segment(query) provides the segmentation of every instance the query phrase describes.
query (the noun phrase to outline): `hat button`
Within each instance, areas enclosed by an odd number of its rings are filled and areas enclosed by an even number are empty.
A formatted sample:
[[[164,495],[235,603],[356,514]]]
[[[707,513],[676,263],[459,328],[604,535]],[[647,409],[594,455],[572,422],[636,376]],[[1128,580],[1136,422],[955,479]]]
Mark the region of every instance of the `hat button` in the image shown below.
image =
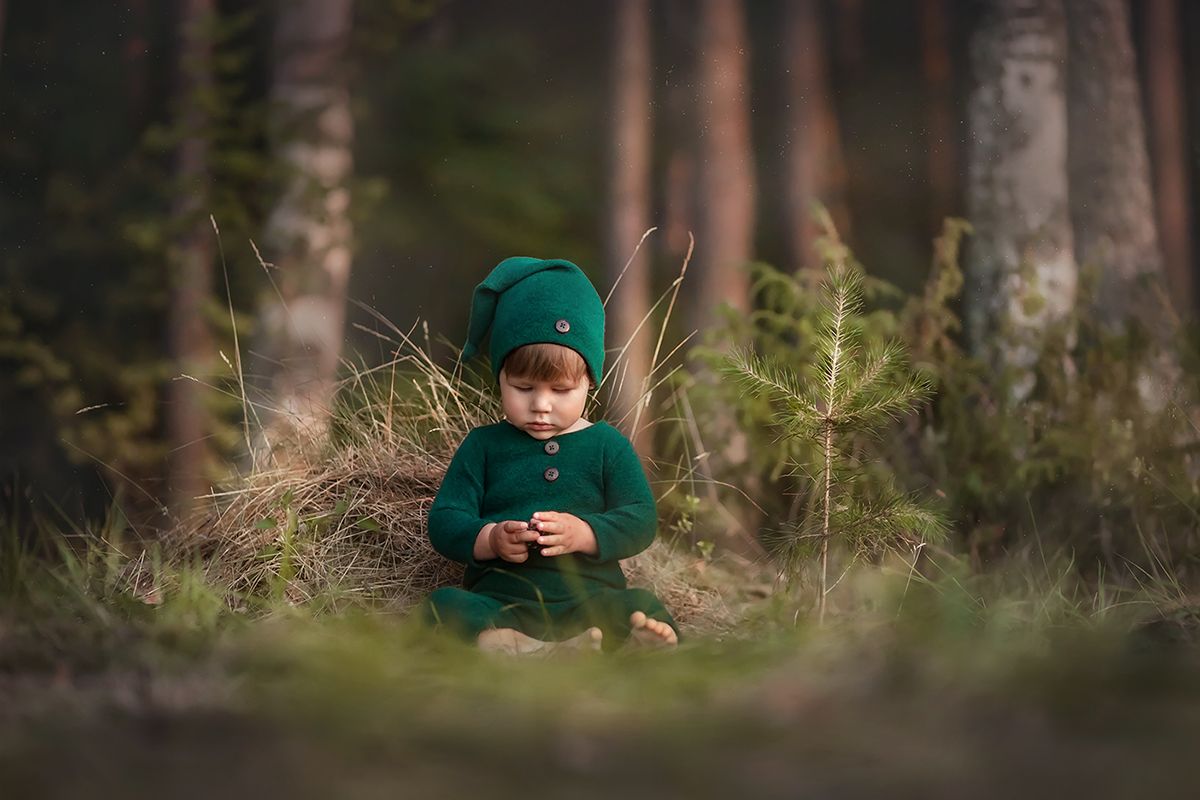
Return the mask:
[[[559,474],[559,469],[552,467],[545,469],[544,478],[548,481],[554,481],[558,478]]]
[[[570,331],[570,323],[565,319],[559,319],[555,324],[556,330],[560,333],[566,333]]]
[[[558,442],[552,440],[545,442],[544,449],[545,453],[549,455],[555,455],[559,451],[560,447]]]

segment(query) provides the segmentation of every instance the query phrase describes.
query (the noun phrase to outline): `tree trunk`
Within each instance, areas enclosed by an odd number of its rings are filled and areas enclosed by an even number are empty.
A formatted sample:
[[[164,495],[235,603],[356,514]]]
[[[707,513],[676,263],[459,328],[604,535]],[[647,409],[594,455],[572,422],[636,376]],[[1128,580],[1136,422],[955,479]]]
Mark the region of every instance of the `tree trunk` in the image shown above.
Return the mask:
[[[1065,18],[1060,0],[990,0],[971,45],[974,84],[968,106],[970,137],[967,202],[968,215],[976,230],[967,259],[969,341],[974,351],[997,367],[1013,370],[1015,400],[1024,398],[1034,386],[1029,370],[1039,357],[1047,327],[1066,319],[1074,305],[1077,281],[1068,204],[1066,76],[1063,70],[1067,44]]]
[[[2,58],[4,46],[4,34],[6,15],[6,0],[0,0],[0,63],[2,63]]]
[[[1150,153],[1153,167],[1158,228],[1161,235],[1167,286],[1176,309],[1183,317],[1192,315],[1195,308],[1191,235],[1190,228],[1191,206],[1186,125],[1186,99],[1184,93],[1184,73],[1181,52],[1180,14],[1177,0],[1149,0],[1141,5],[1145,14],[1145,43],[1147,106],[1149,111]]]
[[[1126,4],[1121,0],[1071,0],[1066,4],[1070,42],[1069,75],[1069,118],[1072,133],[1069,160],[1072,202],[1071,213],[1079,262],[1086,269],[1098,270],[1093,312],[1103,324],[1114,328],[1135,319],[1159,336],[1167,334],[1163,324],[1165,297],[1161,288],[1163,268],[1155,220],[1141,104]]]
[[[641,455],[650,456],[651,440],[645,410],[637,411],[649,386],[652,323],[645,319],[649,313],[651,291],[648,254],[644,249],[633,255],[648,226],[651,124],[649,0],[618,0],[614,28],[610,136],[608,209],[605,218],[605,271],[610,285],[616,284],[606,308],[610,347],[623,348],[624,354],[611,378],[612,407]]]
[[[846,77],[852,81],[858,79],[862,74],[865,62],[864,23],[863,0],[841,0],[836,5],[835,19],[837,31],[837,42],[838,62]]]
[[[270,272],[276,290],[267,292],[260,316],[262,361],[258,371],[269,379],[271,415],[264,423],[265,446],[275,448],[287,444],[303,447],[321,442],[327,429],[344,335],[346,295],[352,259],[352,229],[348,214],[350,195],[347,183],[352,167],[353,125],[344,59],[350,39],[353,0],[292,0],[278,5],[273,54],[272,103],[280,134],[276,139],[277,157],[289,174],[286,187],[268,218],[265,235],[268,255],[277,268]]]
[[[749,311],[747,264],[752,256],[755,205],[749,119],[748,46],[741,3],[737,0],[700,0],[699,11],[698,75],[701,97],[699,104],[699,227],[687,319],[691,329],[706,330],[718,320],[717,307],[724,302],[743,314]]]
[[[126,92],[127,108],[126,117],[134,130],[141,131],[148,117],[148,76],[150,17],[147,0],[127,0],[126,7],[129,17],[129,23],[126,27],[122,50],[122,59],[126,77]],[[181,16],[186,16],[186,10],[181,10]]]
[[[949,7],[946,0],[921,0],[922,68],[926,90],[926,129],[928,152],[928,177],[931,195],[930,206],[930,231],[935,234],[941,230],[944,218],[958,213],[958,152],[955,119],[956,114],[950,43]]]
[[[170,304],[168,339],[171,358],[181,375],[204,375],[212,356],[211,336],[204,318],[204,306],[212,292],[213,232],[206,213],[209,195],[209,121],[205,104],[213,83],[212,49],[215,0],[183,0],[180,9],[180,43],[177,82],[181,114],[182,138],[177,151],[177,192],[173,218],[178,234],[171,251]],[[196,498],[207,489],[211,451],[206,441],[212,425],[204,401],[202,384],[178,375],[169,385],[166,412],[166,424],[169,452],[167,481],[170,509],[176,517],[185,515]]]
[[[697,98],[693,78],[698,55],[694,52],[696,29],[690,6],[682,0],[668,0],[664,5],[668,65],[664,70],[666,118],[664,124],[669,149],[666,161],[664,178],[662,251],[677,270],[689,247],[689,235],[695,231],[697,195],[695,157],[697,147],[694,116],[697,110]]]
[[[689,328],[705,333],[720,325],[719,305],[728,304],[736,313],[744,315],[750,311],[748,264],[753,254],[755,192],[750,133],[749,108],[748,45],[743,15],[743,4],[738,0],[700,0],[698,17],[697,82],[699,87],[698,112],[698,227],[685,317]],[[744,467],[749,455],[748,437],[737,426],[731,407],[717,408],[704,434],[707,449],[718,451],[705,456],[698,467],[707,478],[716,473],[737,474],[745,478],[743,485],[751,496],[760,488],[757,477]],[[730,498],[735,510],[724,508],[726,529],[717,534],[723,543],[747,553],[755,552],[760,519],[752,506],[746,507],[736,498]],[[702,372],[698,379],[711,387],[720,379],[714,374]]]
[[[789,263],[794,267],[818,265],[813,243],[821,232],[813,216],[813,204],[819,202],[829,210],[844,239],[848,232],[848,215],[844,199],[844,171],[837,120],[830,96],[824,40],[825,36],[819,0],[794,0],[785,5],[783,25],[787,103],[786,123],[788,134],[785,151],[787,183],[784,194],[785,226]]]

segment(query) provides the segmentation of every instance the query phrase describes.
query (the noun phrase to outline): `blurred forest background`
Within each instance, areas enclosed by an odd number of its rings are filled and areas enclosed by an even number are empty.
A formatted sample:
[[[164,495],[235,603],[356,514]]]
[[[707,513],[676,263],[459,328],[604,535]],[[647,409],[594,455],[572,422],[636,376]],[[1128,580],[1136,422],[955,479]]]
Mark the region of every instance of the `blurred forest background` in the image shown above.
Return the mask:
[[[821,202],[869,276],[867,327],[904,340],[936,388],[934,403],[875,455],[906,488],[940,496],[973,555],[1019,540],[1018,530],[1038,522],[1111,558],[1114,537],[1141,538],[1146,563],[1189,563],[1197,552],[1191,330],[1195,310],[1198,149],[1189,131],[1200,127],[1200,5],[1172,0],[675,0],[580,3],[459,0],[128,0],[124,2],[0,1],[0,470],[5,504],[51,504],[72,520],[102,516],[114,503],[146,530],[167,529],[193,499],[247,468],[247,447],[264,431],[321,428],[346,361],[370,366],[392,359],[379,316],[406,330],[420,319],[433,339],[462,340],[471,288],[504,256],[565,257],[583,266],[604,296],[652,226],[609,304],[609,348],[630,344],[612,408],[630,409],[647,385],[650,353],[670,289],[696,239],[668,336],[670,347],[698,329],[696,359],[647,405],[647,417],[679,417],[678,387],[695,388],[687,414],[712,441],[679,443],[649,426],[637,432],[639,449],[669,461],[677,451],[714,451],[705,477],[738,484],[756,502],[734,512],[751,531],[803,515],[765,407],[702,376],[723,352],[740,343],[800,364],[813,284],[822,274],[813,204]],[[970,221],[957,274],[959,228],[943,228],[947,216]],[[262,413],[245,426],[243,388]],[[1166,538],[1147,549],[1144,524]]]

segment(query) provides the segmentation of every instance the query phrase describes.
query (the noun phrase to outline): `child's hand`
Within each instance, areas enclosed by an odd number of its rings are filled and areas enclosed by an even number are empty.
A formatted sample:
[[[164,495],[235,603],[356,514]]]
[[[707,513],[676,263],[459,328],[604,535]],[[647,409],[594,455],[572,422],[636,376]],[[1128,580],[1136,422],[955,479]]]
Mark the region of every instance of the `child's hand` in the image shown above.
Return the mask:
[[[494,525],[489,533],[489,544],[498,557],[509,562],[518,563],[526,561],[529,556],[528,543],[537,539],[538,535],[535,531],[531,531],[525,521],[500,521]]]
[[[574,552],[595,555],[599,552],[594,532],[589,524],[574,515],[565,512],[544,511],[535,513],[529,525],[541,534],[535,541],[542,546],[541,556],[555,556]]]

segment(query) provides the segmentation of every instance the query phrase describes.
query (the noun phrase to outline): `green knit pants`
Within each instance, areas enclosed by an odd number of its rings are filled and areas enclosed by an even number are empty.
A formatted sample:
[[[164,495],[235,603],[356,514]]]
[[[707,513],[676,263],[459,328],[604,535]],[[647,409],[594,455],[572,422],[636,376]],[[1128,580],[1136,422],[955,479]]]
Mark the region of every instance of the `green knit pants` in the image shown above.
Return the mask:
[[[421,607],[421,614],[426,623],[472,641],[487,628],[513,628],[537,639],[551,641],[569,638],[593,626],[599,627],[604,635],[602,642],[603,649],[610,650],[620,646],[630,635],[630,615],[636,611],[641,611],[651,618],[666,622],[678,632],[678,627],[661,601],[649,590],[638,588],[601,590],[583,600],[540,604],[526,600],[485,595],[459,588],[445,587],[434,591]]]

